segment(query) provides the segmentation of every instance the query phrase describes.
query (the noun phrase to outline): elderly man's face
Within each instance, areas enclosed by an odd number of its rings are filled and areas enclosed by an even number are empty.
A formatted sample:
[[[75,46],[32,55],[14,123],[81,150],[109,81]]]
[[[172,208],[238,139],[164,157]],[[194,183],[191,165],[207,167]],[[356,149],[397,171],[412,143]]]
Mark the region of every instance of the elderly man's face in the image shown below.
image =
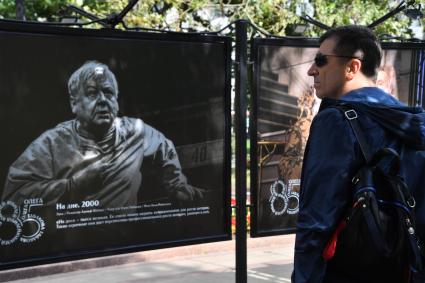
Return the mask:
[[[118,111],[117,93],[112,82],[103,75],[99,76],[94,76],[86,81],[83,81],[80,85],[78,93],[73,99],[71,96],[71,103],[72,111],[76,116],[80,123],[81,128],[93,134],[97,134],[108,131],[114,121]]]

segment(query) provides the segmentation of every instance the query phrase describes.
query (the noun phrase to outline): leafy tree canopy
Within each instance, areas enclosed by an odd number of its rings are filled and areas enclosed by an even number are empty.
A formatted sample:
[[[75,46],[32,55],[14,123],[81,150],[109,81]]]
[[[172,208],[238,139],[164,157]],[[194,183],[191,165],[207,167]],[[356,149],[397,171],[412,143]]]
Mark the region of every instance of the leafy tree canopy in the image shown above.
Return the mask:
[[[290,25],[298,23],[306,23],[298,16],[307,15],[329,26],[334,26],[352,24],[368,25],[396,7],[401,2],[394,0],[257,0],[141,0],[127,15],[124,20],[127,26],[132,27],[138,26],[146,28],[163,29],[178,31],[210,31],[219,30],[236,19],[245,19],[250,21],[263,31],[276,35],[287,35]],[[61,15],[72,12],[65,12],[66,5],[74,5],[103,18],[112,13],[118,13],[128,4],[128,0],[24,0],[26,20],[41,21],[60,21]],[[387,34],[392,36],[408,38],[414,36],[411,27],[412,19],[400,13],[376,27],[375,31],[379,34]],[[16,18],[16,9],[15,0],[0,0],[0,16],[4,18]],[[323,30],[309,23],[307,30],[303,32],[305,36],[319,36]],[[419,0],[415,2],[425,7],[425,0]],[[423,18],[415,23],[425,26],[425,22]]]

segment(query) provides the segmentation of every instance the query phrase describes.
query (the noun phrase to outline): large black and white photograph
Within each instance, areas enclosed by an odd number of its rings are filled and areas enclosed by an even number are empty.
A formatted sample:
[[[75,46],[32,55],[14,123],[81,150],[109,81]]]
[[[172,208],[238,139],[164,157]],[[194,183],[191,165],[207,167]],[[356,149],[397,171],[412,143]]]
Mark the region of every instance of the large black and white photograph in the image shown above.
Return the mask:
[[[274,40],[258,40],[254,52],[255,60],[254,87],[255,93],[253,107],[254,118],[252,122],[251,149],[251,170],[252,178],[251,186],[253,209],[252,236],[260,236],[291,233],[295,231],[298,211],[302,163],[311,123],[319,108],[321,100],[315,94],[312,77],[306,75],[317,52],[318,43],[311,39],[304,42],[295,40],[291,43]],[[407,48],[401,49],[395,44],[384,45],[383,56],[376,81],[377,85],[407,105],[411,104],[415,88],[413,84],[415,71],[413,62],[415,50]]]
[[[23,262],[99,253],[112,250],[141,249],[201,241],[222,240],[230,237],[230,164],[229,40],[222,37],[167,37],[163,35],[138,35],[122,32],[94,36],[90,31],[78,32],[62,29],[60,35],[48,30],[27,32],[19,32],[0,28],[0,40],[5,43],[0,46],[0,91],[1,103],[0,120],[3,127],[0,168],[0,242],[3,267]]]

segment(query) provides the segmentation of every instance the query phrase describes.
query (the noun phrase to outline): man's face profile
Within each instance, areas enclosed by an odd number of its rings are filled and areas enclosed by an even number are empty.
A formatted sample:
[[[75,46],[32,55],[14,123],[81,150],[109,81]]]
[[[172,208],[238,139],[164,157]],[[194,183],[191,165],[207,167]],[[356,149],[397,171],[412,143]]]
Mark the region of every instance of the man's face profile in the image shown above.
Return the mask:
[[[318,53],[322,55],[326,56],[326,63],[318,67],[314,62],[306,73],[314,78],[314,87],[316,91],[316,96],[321,99],[325,97],[332,98],[336,98],[342,94],[342,89],[344,85],[345,81],[344,72],[345,68],[345,64],[341,63],[341,58],[335,57],[337,56],[334,51],[335,46],[337,42],[335,38],[329,38],[324,40],[320,46]]]
[[[86,80],[81,81],[76,97],[72,98],[71,99],[72,112],[75,114],[77,119],[80,123],[80,127],[92,134],[108,131],[112,124],[117,114],[118,110],[117,94],[113,84],[104,73],[104,69],[100,67],[96,67],[93,74]]]

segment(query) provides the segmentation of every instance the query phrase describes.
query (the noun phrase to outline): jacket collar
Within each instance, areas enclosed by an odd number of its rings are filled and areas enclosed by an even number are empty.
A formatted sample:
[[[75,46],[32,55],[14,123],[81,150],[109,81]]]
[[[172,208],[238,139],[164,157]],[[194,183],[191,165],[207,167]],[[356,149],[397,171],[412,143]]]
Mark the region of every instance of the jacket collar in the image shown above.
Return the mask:
[[[370,106],[378,106],[376,105],[395,107],[402,107],[406,105],[399,101],[388,93],[377,87],[364,87],[348,92],[338,100],[327,98],[323,98],[321,104],[319,111],[324,109],[330,106],[344,102],[348,102],[361,103],[366,104]]]
[[[401,140],[410,147],[419,150],[425,150],[425,111],[420,107],[408,107],[377,87],[365,87],[349,92],[338,100],[324,98],[320,106],[319,112],[327,108],[338,104],[345,103],[354,109],[362,116],[368,116]]]
[[[377,87],[364,87],[349,92],[340,98],[340,100],[348,102],[359,102],[374,103],[383,104],[389,106],[406,106],[388,93]]]

